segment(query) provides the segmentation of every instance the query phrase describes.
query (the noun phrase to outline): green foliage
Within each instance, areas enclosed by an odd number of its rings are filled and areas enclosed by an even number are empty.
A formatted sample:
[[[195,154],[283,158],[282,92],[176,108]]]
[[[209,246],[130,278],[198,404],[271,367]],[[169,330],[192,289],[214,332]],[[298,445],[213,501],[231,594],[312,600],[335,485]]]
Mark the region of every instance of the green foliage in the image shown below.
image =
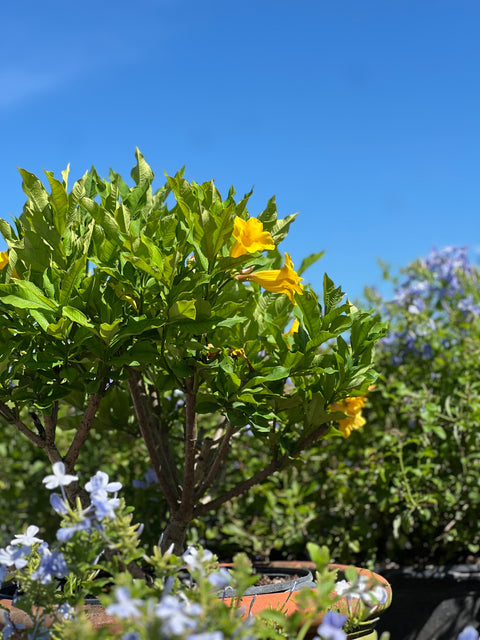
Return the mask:
[[[247,205],[250,193],[237,203],[232,188],[224,201],[213,182],[189,183],[181,172],[167,177],[165,185],[155,191],[151,185],[155,176],[138,149],[130,187],[114,170],[103,180],[93,168],[68,190],[66,170],[59,181],[47,171],[48,189],[34,174],[21,170],[27,201],[13,228],[3,220],[0,227],[8,246],[8,265],[0,271],[0,416],[47,453],[50,462],[63,460],[71,472],[89,436],[101,433],[95,442],[106,449],[125,430],[141,437],[170,509],[172,529],[178,542],[188,523],[291,463],[305,449],[331,431],[329,405],[345,396],[363,394],[377,377],[373,367],[373,345],[386,330],[379,319],[343,301],[344,293],[326,275],[322,300],[307,286],[295,297],[288,277],[280,294],[243,281],[254,269],[281,275],[282,259],[277,246],[285,237],[295,216],[279,219],[273,198],[258,218],[276,246],[265,253],[242,246],[243,253],[232,258],[235,219],[250,220]],[[243,438],[247,424],[269,454],[267,469],[250,482],[228,480],[224,495],[215,496],[216,476],[234,438]],[[300,323],[298,332],[291,334],[286,331],[294,316]],[[303,260],[302,271],[319,258],[319,253]]]
[[[382,315],[390,320],[390,334],[377,345],[376,362],[381,375],[368,399],[364,412],[367,424],[346,440],[338,441],[334,449],[325,444],[303,454],[301,463],[272,478],[263,489],[228,505],[218,525],[220,531],[234,527],[237,543],[264,557],[298,555],[301,551],[300,539],[320,540],[328,546],[338,562],[372,565],[389,559],[402,564],[434,562],[438,564],[464,561],[480,552],[475,530],[480,504],[478,480],[480,469],[480,385],[478,375],[480,352],[480,303],[478,270],[469,262],[463,249],[447,249],[410,264],[398,279],[394,300],[386,302],[370,294],[370,300],[382,309]],[[251,450],[238,450],[239,464],[246,476],[252,473]],[[214,537],[215,522],[210,521],[210,537]],[[255,459],[263,454],[255,447]],[[228,552],[225,541],[220,548]]]

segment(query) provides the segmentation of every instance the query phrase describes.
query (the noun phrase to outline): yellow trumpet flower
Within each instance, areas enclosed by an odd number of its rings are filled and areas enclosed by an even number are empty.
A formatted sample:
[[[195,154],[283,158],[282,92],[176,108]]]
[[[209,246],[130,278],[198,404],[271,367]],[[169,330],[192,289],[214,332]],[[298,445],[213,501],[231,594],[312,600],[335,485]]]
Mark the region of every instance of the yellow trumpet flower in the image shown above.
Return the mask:
[[[235,216],[234,223],[233,236],[236,241],[230,251],[230,256],[234,258],[250,253],[254,253],[259,251],[275,249],[275,245],[269,232],[263,230],[263,223],[255,218],[251,217],[246,220]]]
[[[0,252],[0,270],[2,270],[8,265],[9,261],[9,255],[8,251],[4,251]],[[12,277],[14,278],[18,278],[18,274],[15,268],[12,273]]]
[[[341,433],[344,438],[348,438],[354,429],[359,429],[365,425],[366,421],[363,417],[361,412],[366,402],[366,396],[360,396],[356,397],[348,397],[341,401],[329,405],[329,409],[333,412],[343,412],[346,416],[345,418],[338,420],[339,428]]]
[[[285,265],[280,269],[259,271],[251,273],[237,275],[237,279],[255,282],[268,291],[276,293],[282,293],[286,294],[294,305],[296,304],[294,294],[296,293],[301,295],[303,292],[303,285],[299,282],[303,280],[293,268],[293,263],[288,253],[285,253]]]
[[[299,319],[295,318],[290,328],[287,332],[283,334],[286,338],[288,336],[292,336],[299,331]]]

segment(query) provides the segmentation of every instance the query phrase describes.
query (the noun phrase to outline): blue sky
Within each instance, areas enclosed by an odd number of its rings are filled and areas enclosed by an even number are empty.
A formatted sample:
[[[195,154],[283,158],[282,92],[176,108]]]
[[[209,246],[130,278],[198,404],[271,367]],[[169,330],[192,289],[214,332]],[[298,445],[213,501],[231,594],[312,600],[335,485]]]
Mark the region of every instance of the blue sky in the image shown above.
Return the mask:
[[[478,37],[480,6],[477,0],[185,0],[85,0],[81,3],[52,0],[17,0],[0,9],[0,120],[2,217],[19,214],[24,201],[17,166],[39,174],[44,168],[58,174],[70,162],[72,182],[94,164],[105,177],[110,166],[127,178],[138,146],[162,183],[164,171],[172,174],[185,164],[187,178],[201,182],[213,178],[223,195],[232,183],[240,196],[255,186],[249,213],[256,216],[275,193],[280,216],[300,212],[285,245],[297,267],[307,254],[325,249],[325,257],[307,272],[308,280],[320,291],[324,271],[354,299],[366,285],[381,285],[378,257],[396,269],[436,247],[466,244],[476,251],[479,242],[480,162],[480,47]]]

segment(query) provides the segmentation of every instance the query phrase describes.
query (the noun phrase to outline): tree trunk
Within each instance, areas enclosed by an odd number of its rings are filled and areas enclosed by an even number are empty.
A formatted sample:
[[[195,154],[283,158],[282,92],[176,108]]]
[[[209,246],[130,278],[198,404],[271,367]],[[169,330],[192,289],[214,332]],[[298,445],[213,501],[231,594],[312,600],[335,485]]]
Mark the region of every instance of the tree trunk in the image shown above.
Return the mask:
[[[176,513],[171,516],[166,528],[161,537],[160,542],[160,547],[163,554],[168,550],[179,556],[185,552],[185,542],[188,528],[192,519],[192,514]]]

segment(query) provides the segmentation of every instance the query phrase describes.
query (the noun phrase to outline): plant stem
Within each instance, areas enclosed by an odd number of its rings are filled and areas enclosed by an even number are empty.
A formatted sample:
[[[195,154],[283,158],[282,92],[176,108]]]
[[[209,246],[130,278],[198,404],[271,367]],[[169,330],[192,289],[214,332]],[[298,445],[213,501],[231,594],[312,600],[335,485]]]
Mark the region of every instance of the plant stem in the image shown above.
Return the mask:
[[[0,402],[0,413],[7,421],[13,425],[34,444],[44,449],[45,443],[44,439],[41,436],[36,434],[30,429],[13,413],[9,407],[2,402]]]
[[[145,442],[150,459],[161,489],[172,511],[178,510],[178,503],[179,493],[174,478],[165,474],[168,468],[165,464],[162,464],[162,453],[165,458],[165,452],[160,452],[159,448],[155,440],[155,415],[149,405],[149,399],[145,389],[142,374],[138,371],[128,366],[129,377],[128,384],[141,434]]]
[[[195,500],[198,501],[212,484],[217,476],[220,467],[228,452],[229,448],[230,440],[234,432],[234,428],[231,422],[227,422],[226,430],[217,449],[214,461],[206,475],[197,488],[195,492]]]
[[[83,417],[67,452],[64,458],[64,461],[67,469],[73,469],[74,465],[77,460],[83,445],[86,440],[98,410],[101,401],[103,397],[103,392],[107,383],[103,381],[100,386],[99,393],[94,393],[90,395],[87,404]]]
[[[290,458],[297,456],[300,452],[308,447],[320,438],[329,428],[328,424],[323,424],[302,440],[301,439],[291,454],[285,454],[279,458],[271,461],[272,462],[249,478],[239,483],[214,500],[199,505],[194,509],[193,516],[196,517],[200,516],[211,510],[216,509],[232,498],[237,497],[245,493],[252,487],[265,481],[271,475],[285,466]]]
[[[182,497],[180,509],[187,513],[191,513],[194,506],[195,469],[197,438],[197,416],[195,411],[196,395],[194,376],[185,379],[185,442],[184,475]]]

